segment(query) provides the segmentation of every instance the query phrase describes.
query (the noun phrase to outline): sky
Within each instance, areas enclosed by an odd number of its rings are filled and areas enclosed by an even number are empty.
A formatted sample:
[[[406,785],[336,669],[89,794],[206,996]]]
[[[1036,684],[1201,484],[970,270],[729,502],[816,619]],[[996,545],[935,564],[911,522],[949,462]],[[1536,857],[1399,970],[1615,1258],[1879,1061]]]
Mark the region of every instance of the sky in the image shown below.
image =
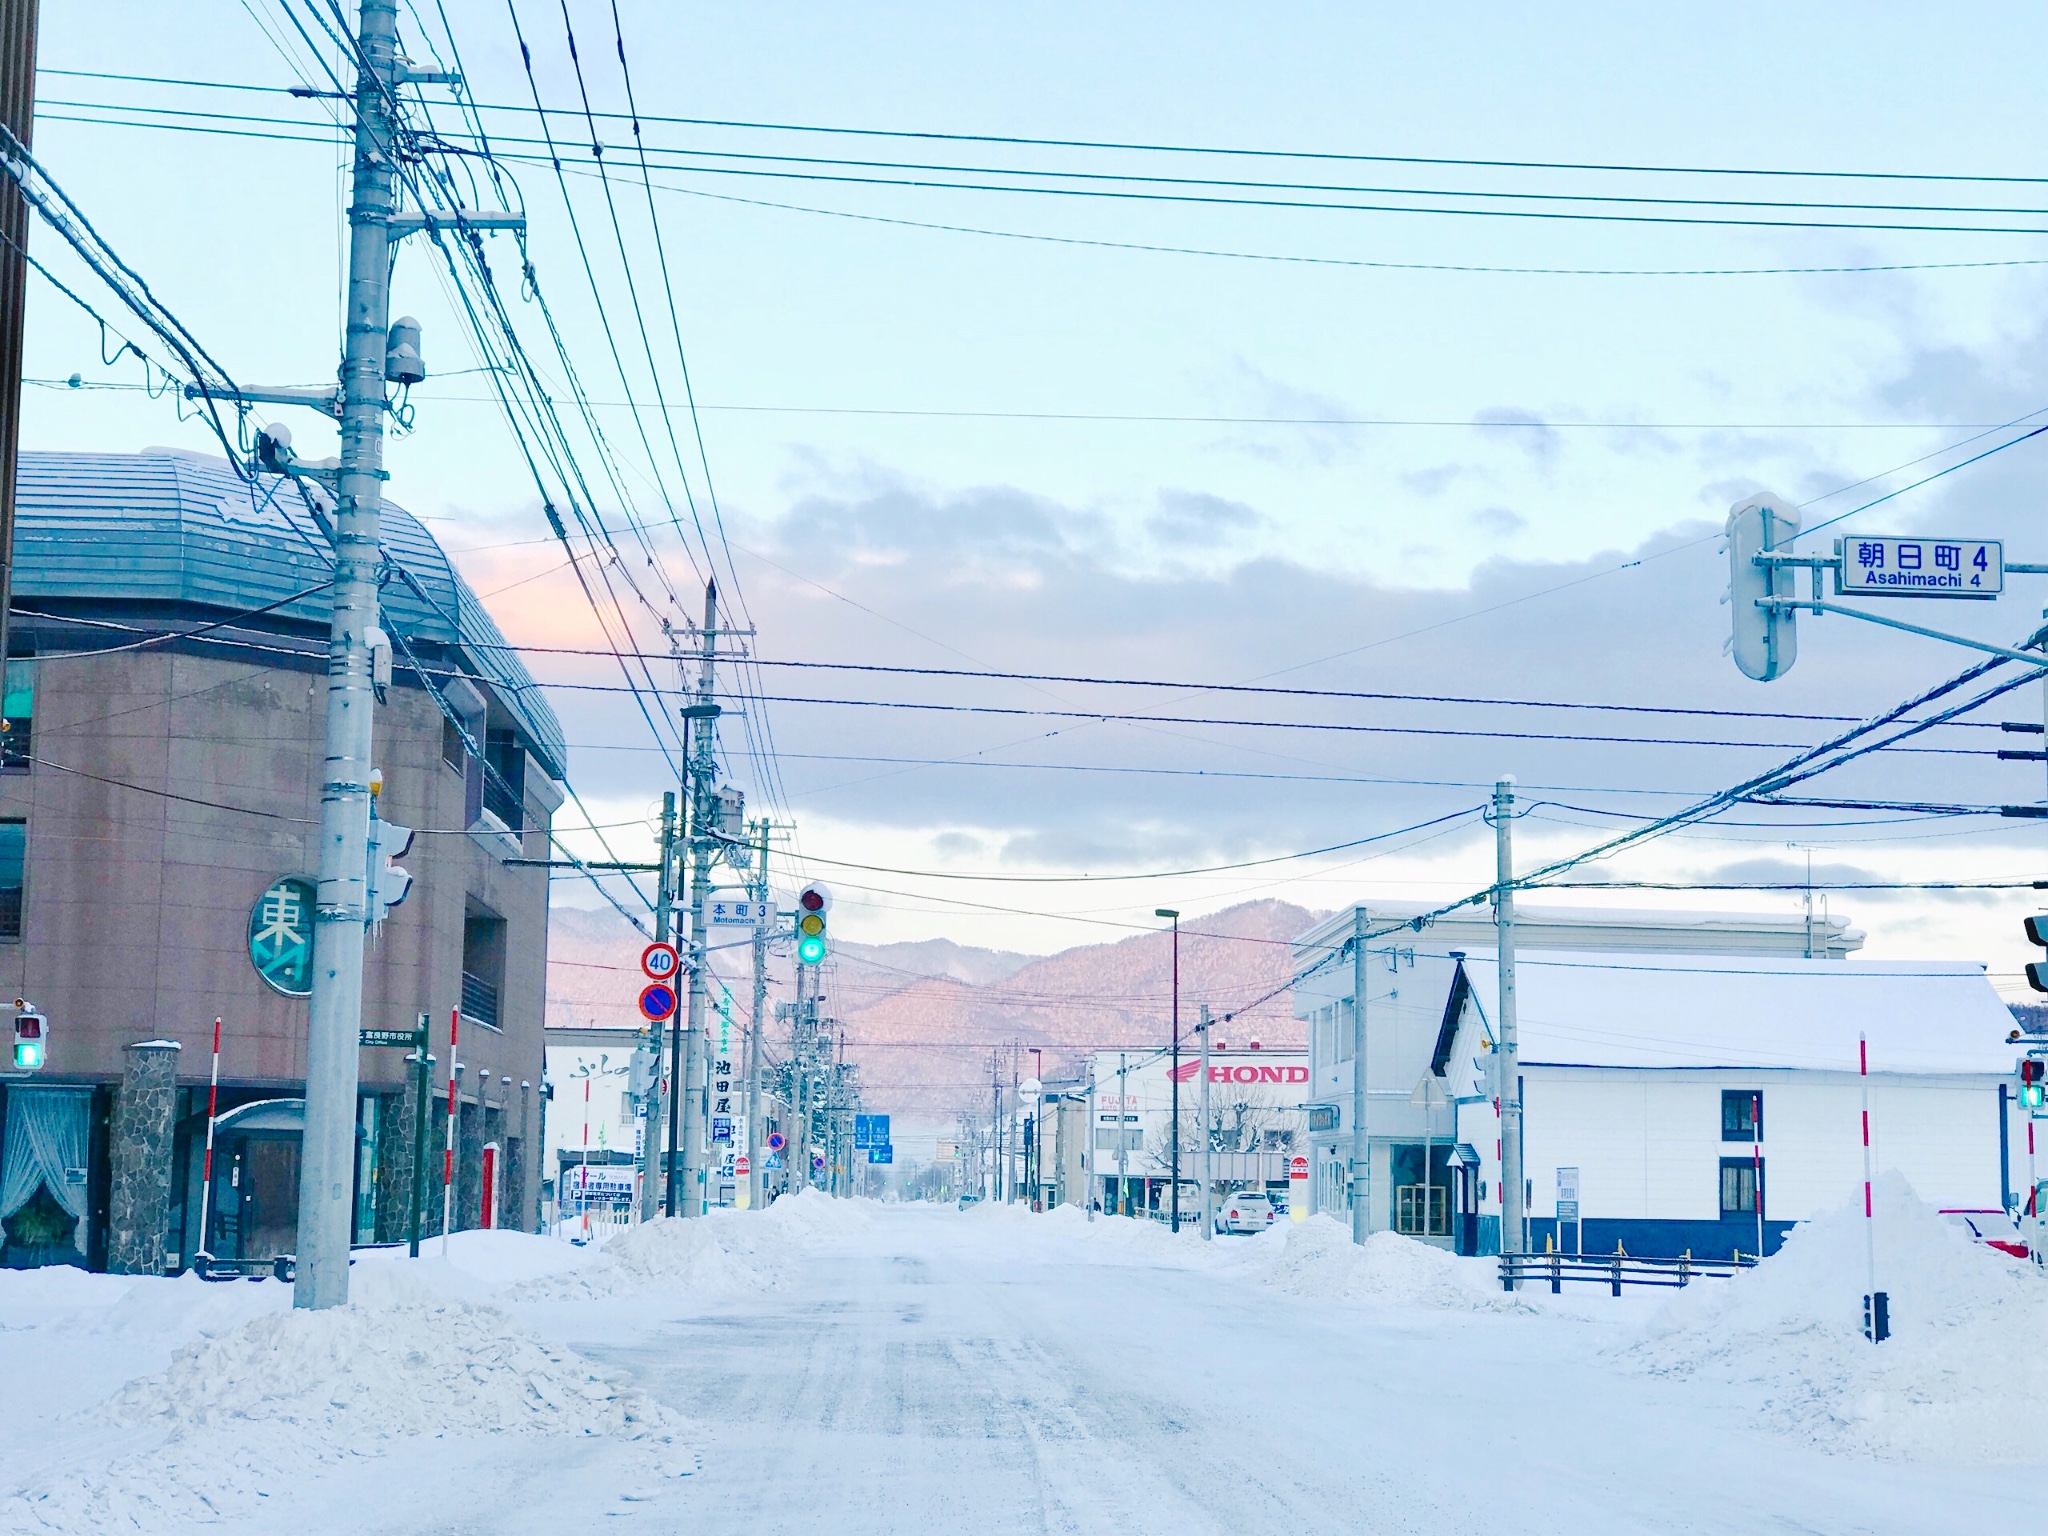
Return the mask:
[[[2040,178],[2039,8],[1984,6],[1970,22],[1872,7],[1240,7],[618,6],[634,97],[658,165],[642,183],[618,119],[598,178],[559,5],[453,3],[404,10],[401,31],[422,64],[458,49],[476,102],[548,105],[560,177],[528,111],[485,114],[528,217],[532,267],[618,470],[590,499],[622,534],[617,572],[646,594],[615,622],[646,648],[695,615],[707,542],[754,660],[1046,674],[1039,682],[758,666],[723,735],[735,781],[793,827],[781,869],[830,880],[840,932],[1045,952],[1266,894],[1327,908],[1358,899],[1450,899],[1492,878],[1493,834],[1474,814],[1500,774],[1520,780],[1519,858],[1553,858],[1755,772],[1835,727],[1830,721],[1282,696],[1055,680],[1089,677],[1852,718],[1883,708],[1969,665],[1964,650],[1837,617],[1801,620],[1799,665],[1775,684],[1750,683],[1727,658],[1720,524],[1732,502],[1767,488],[1847,531],[2004,537],[2009,560],[2048,561],[2039,506],[2048,436],[2005,449],[2048,403],[2040,346],[2048,244],[2038,234],[1794,228],[1822,220],[2040,228],[2041,184],[1868,179],[1874,174]],[[48,171],[236,380],[322,383],[336,358],[343,164],[324,103],[275,93],[320,69],[291,27],[324,13],[315,0],[46,8],[35,150]],[[394,310],[419,316],[430,374],[389,454],[392,499],[425,517],[514,642],[576,651],[602,645],[430,246],[415,238],[394,266]],[[2038,823],[1748,807],[1600,866],[1610,879],[1803,881],[1848,881],[2027,880],[2040,871]],[[31,280],[26,446],[218,450],[68,298]],[[669,767],[611,659],[529,650],[571,738],[571,779],[621,857],[641,850]],[[1873,955],[1983,959],[2016,996],[2026,892],[1838,892]],[[1999,731],[1949,728],[1801,789],[1811,795],[1989,805],[2043,799],[2041,767],[1996,760]],[[1997,603],[1866,603],[1870,610],[2011,645],[2038,624],[2048,581],[2017,575]],[[610,4],[568,4],[593,109],[625,108]],[[562,401],[574,395],[506,235],[488,243],[516,324]],[[1635,892],[1574,899],[1796,912],[1803,893]],[[1399,158],[1708,167],[1706,176],[1401,163]],[[111,301],[42,228],[30,248],[117,325]],[[1499,216],[1504,211],[1779,220],[1755,227]],[[1088,148],[1110,142],[1387,157],[1363,161]],[[331,431],[306,412],[285,416],[306,453],[331,452]],[[2032,683],[1980,718],[2040,719]],[[1886,205],[1855,216],[1755,205],[1817,201]],[[1544,201],[1596,193],[1751,205]],[[1039,187],[1002,192],[872,184],[877,180]],[[1063,148],[932,136],[1066,140]],[[1753,168],[1853,174],[1757,178]]]

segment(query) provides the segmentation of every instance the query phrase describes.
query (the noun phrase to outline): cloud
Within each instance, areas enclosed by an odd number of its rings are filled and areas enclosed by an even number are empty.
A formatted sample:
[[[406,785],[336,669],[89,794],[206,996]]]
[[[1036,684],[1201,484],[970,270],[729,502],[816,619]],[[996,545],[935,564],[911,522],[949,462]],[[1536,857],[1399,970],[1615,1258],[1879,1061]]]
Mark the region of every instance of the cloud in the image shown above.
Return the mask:
[[[1231,533],[1252,530],[1262,525],[1266,520],[1248,505],[1205,493],[1181,490],[1169,490],[1159,493],[1159,509],[1145,523],[1146,530],[1161,543],[1185,547],[1212,548],[1224,542]]]
[[[1495,407],[1480,410],[1473,415],[1473,424],[1489,437],[1502,436],[1535,463],[1546,467],[1556,460],[1562,448],[1562,435],[1533,412],[1521,408]]]
[[[1508,537],[1520,532],[1528,526],[1526,519],[1508,508],[1495,506],[1476,510],[1468,515],[1468,521],[1483,532],[1500,537]]]

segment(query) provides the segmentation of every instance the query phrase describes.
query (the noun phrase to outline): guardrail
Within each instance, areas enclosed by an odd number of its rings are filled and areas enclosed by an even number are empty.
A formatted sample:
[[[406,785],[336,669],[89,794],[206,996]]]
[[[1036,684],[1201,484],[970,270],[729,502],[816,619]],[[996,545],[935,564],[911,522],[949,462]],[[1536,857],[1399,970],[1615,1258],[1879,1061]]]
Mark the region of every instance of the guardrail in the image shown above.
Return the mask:
[[[1502,1289],[1513,1292],[1519,1283],[1547,1281],[1552,1294],[1559,1294],[1564,1281],[1580,1281],[1609,1284],[1613,1296],[1620,1297],[1623,1285],[1682,1287],[1700,1278],[1726,1278],[1757,1263],[1757,1258],[1737,1253],[1729,1259],[1696,1258],[1688,1254],[1674,1259],[1636,1257],[1620,1253],[1609,1255],[1577,1255],[1556,1253],[1500,1255]]]

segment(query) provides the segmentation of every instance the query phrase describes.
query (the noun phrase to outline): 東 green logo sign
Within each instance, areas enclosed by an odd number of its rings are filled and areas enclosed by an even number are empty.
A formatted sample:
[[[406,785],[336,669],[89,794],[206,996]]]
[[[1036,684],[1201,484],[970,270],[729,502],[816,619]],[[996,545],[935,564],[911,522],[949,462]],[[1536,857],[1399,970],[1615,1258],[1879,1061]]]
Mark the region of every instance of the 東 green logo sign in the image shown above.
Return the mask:
[[[310,996],[313,958],[313,917],[316,899],[315,885],[305,879],[289,876],[278,879],[262,894],[252,910],[248,931],[249,954],[257,971],[273,989],[290,997]]]

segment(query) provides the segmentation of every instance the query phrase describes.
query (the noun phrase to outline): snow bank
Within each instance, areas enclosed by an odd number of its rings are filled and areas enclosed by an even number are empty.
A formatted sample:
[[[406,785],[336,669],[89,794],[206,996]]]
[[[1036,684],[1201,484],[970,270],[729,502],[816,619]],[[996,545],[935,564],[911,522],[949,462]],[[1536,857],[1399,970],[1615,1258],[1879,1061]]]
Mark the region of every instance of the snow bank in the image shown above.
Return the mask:
[[[674,1421],[659,1406],[609,1381],[577,1357],[521,1333],[498,1309],[433,1295],[417,1282],[389,1272],[348,1306],[320,1312],[276,1311],[180,1348],[167,1370],[132,1381],[101,1406],[52,1424],[29,1479],[0,1493],[0,1531],[174,1532],[239,1513],[304,1478],[308,1466],[382,1454],[397,1441],[432,1435],[600,1435],[637,1443],[648,1470],[672,1475],[695,1470],[694,1453],[676,1443]]]
[[[1513,1312],[1530,1310],[1525,1303],[1498,1290],[1498,1271],[1491,1260],[1462,1259],[1434,1246],[1390,1232],[1373,1233],[1362,1247],[1353,1243],[1348,1226],[1320,1213],[1300,1222],[1282,1222],[1243,1245],[1242,1267],[1258,1282],[1297,1296],[1345,1302],[1416,1306],[1440,1310]]]
[[[836,1199],[809,1189],[758,1212],[718,1209],[693,1220],[658,1218],[617,1233],[581,1267],[512,1288],[508,1300],[571,1300],[623,1295],[657,1288],[706,1296],[775,1289],[787,1284],[797,1263],[811,1244],[864,1230],[874,1219],[868,1202]]]
[[[1889,1293],[1892,1338],[1874,1346],[1861,1333],[1862,1296],[1867,1288],[1866,1230],[1861,1198],[1792,1231],[1780,1253],[1732,1281],[1689,1286],[1656,1315],[1643,1339],[1621,1351],[1623,1361],[1647,1372],[1722,1381],[1754,1393],[1759,1412],[1778,1429],[1822,1445],[1881,1455],[1979,1462],[2024,1461],[2039,1456],[2026,1434],[2048,1414],[2048,1361],[2029,1344],[2048,1332],[2048,1277],[2037,1267],[1973,1243],[1918,1198],[1896,1173],[1877,1185],[1875,1233],[1878,1285]]]

